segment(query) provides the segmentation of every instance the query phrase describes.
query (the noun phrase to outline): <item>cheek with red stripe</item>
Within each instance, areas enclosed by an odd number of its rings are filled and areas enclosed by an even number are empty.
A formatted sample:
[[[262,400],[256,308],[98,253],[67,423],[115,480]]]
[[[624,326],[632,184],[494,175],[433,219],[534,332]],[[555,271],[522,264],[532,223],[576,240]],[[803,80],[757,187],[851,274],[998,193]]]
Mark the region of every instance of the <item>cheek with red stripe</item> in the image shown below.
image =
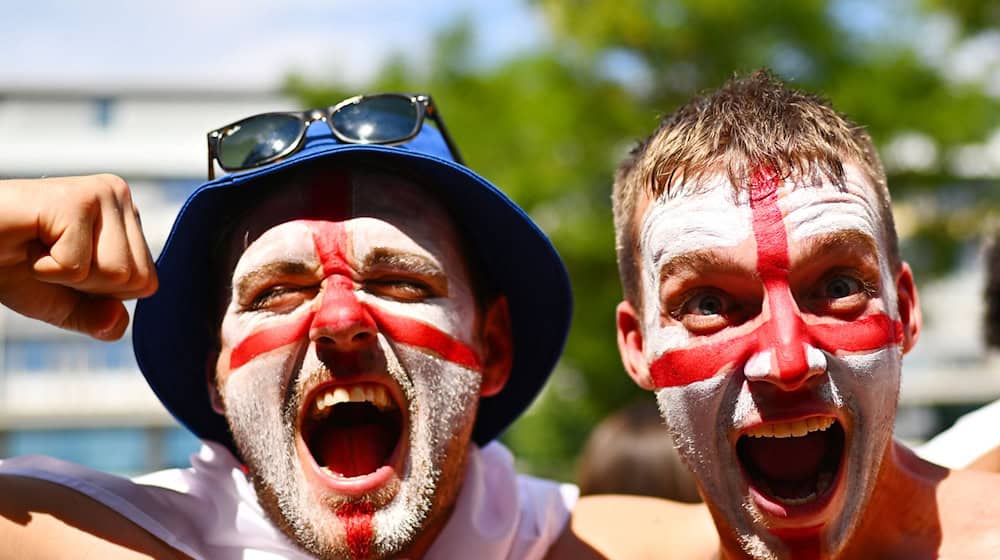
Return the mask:
[[[787,234],[778,202],[779,177],[762,168],[752,181],[750,198],[753,232],[757,247],[757,271],[765,289],[767,320],[753,331],[739,336],[718,335],[709,337],[702,343],[664,352],[651,364],[650,372],[654,385],[661,388],[681,386],[707,379],[721,373],[728,367],[743,364],[758,352],[771,351],[771,367],[780,377],[788,379],[803,375],[809,370],[806,349],[808,345],[833,354],[872,351],[902,341],[902,323],[883,313],[870,314],[853,321],[837,323],[806,324],[792,295],[788,274],[790,263]]]
[[[470,346],[430,324],[385,310],[376,305],[360,301],[354,290],[354,283],[346,274],[350,272],[347,263],[348,236],[342,223],[317,221],[308,223],[327,279],[320,304],[310,312],[281,325],[260,329],[249,335],[233,347],[230,358],[230,367],[235,370],[258,356],[308,339],[310,332],[325,330],[334,331],[351,325],[362,324],[398,343],[410,345],[437,356],[442,359],[476,371],[481,369],[477,354]]]

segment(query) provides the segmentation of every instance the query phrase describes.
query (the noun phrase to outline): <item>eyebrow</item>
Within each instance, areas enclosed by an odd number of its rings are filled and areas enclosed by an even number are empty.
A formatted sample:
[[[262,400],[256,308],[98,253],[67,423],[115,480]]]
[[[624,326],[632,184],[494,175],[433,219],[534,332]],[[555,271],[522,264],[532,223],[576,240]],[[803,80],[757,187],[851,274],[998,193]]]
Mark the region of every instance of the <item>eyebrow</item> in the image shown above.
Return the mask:
[[[240,277],[236,283],[236,291],[237,295],[242,295],[253,289],[253,287],[265,279],[276,277],[301,276],[307,276],[311,275],[315,272],[315,268],[310,266],[303,262],[299,261],[279,261],[265,264],[248,272]]]
[[[443,269],[434,259],[421,255],[384,247],[377,247],[366,256],[363,263],[363,271],[368,272],[382,268],[403,271],[418,274],[439,286],[442,290],[447,291],[448,283],[448,278]]]
[[[804,240],[804,249],[795,256],[792,265],[806,263],[823,258],[833,252],[850,251],[852,255],[863,258],[872,255],[878,255],[878,245],[875,239],[868,234],[858,230],[842,230],[813,236]]]
[[[661,283],[667,278],[680,275],[684,273],[697,274],[702,274],[709,272],[726,273],[724,272],[739,273],[745,272],[745,268],[729,257],[721,255],[715,250],[703,249],[677,255],[671,258],[660,267],[659,279]]]

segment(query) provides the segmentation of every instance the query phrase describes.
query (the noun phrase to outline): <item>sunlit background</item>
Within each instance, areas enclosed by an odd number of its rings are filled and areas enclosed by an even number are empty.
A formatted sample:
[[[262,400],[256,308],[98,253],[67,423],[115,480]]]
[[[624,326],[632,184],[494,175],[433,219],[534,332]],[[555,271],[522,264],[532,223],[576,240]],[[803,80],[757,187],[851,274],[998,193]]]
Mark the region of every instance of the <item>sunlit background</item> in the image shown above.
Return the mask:
[[[615,164],[658,120],[695,92],[718,85],[732,74],[766,66],[799,87],[822,93],[871,131],[888,168],[904,255],[916,269],[927,325],[916,350],[906,359],[898,435],[918,442],[946,427],[960,414],[1000,396],[1000,365],[982,344],[980,234],[1000,217],[1000,5],[991,1],[875,0],[756,2],[747,0],[467,1],[177,1],[167,4],[118,0],[3,2],[0,23],[0,177],[35,177],[108,171],[124,176],[133,187],[150,243],[158,252],[181,201],[206,175],[204,132],[252,113],[332,104],[356,92],[409,91],[433,94],[469,165],[499,185],[528,210],[553,239],[571,269],[577,306],[567,353],[540,400],[504,437],[527,471],[571,480],[575,456],[592,426],[610,412],[642,395],[623,374],[614,344],[613,311],[620,294],[614,262],[609,192]],[[42,452],[124,474],[184,464],[198,442],[164,413],[137,371],[128,339],[108,345],[57,331],[5,311],[0,313],[0,456]]]

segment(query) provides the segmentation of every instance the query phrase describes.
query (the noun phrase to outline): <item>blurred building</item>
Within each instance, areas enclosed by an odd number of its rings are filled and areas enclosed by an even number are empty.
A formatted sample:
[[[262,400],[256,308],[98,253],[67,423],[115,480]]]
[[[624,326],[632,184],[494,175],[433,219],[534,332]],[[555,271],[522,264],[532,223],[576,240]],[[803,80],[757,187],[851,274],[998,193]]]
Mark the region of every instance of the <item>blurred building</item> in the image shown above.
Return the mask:
[[[104,172],[119,174],[130,183],[154,257],[161,248],[181,202],[207,176],[206,132],[251,114],[293,108],[294,103],[272,91],[197,90],[162,87],[132,87],[117,85],[98,88],[0,88],[0,178],[52,176]],[[186,464],[188,454],[197,449],[197,439],[177,424],[158,402],[136,367],[131,347],[131,332],[115,343],[104,343],[53,328],[0,307],[0,457],[36,453],[48,454],[117,473],[132,473]]]

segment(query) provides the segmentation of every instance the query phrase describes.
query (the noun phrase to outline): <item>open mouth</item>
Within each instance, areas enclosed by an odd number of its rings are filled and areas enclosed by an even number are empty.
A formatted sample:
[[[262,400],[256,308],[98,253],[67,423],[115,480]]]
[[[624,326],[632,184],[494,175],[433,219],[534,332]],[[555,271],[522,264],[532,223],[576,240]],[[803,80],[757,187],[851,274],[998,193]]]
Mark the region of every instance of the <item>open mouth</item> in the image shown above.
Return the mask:
[[[736,448],[739,460],[754,489],[768,499],[789,506],[805,505],[823,499],[833,486],[843,460],[845,433],[839,422],[829,417],[812,417],[802,420],[763,424],[749,430],[739,438]]]
[[[403,428],[403,416],[400,408],[386,387],[375,383],[360,383],[325,388],[315,394],[302,423],[302,436],[316,464],[329,476],[347,478],[369,475],[391,462],[399,445]]]

